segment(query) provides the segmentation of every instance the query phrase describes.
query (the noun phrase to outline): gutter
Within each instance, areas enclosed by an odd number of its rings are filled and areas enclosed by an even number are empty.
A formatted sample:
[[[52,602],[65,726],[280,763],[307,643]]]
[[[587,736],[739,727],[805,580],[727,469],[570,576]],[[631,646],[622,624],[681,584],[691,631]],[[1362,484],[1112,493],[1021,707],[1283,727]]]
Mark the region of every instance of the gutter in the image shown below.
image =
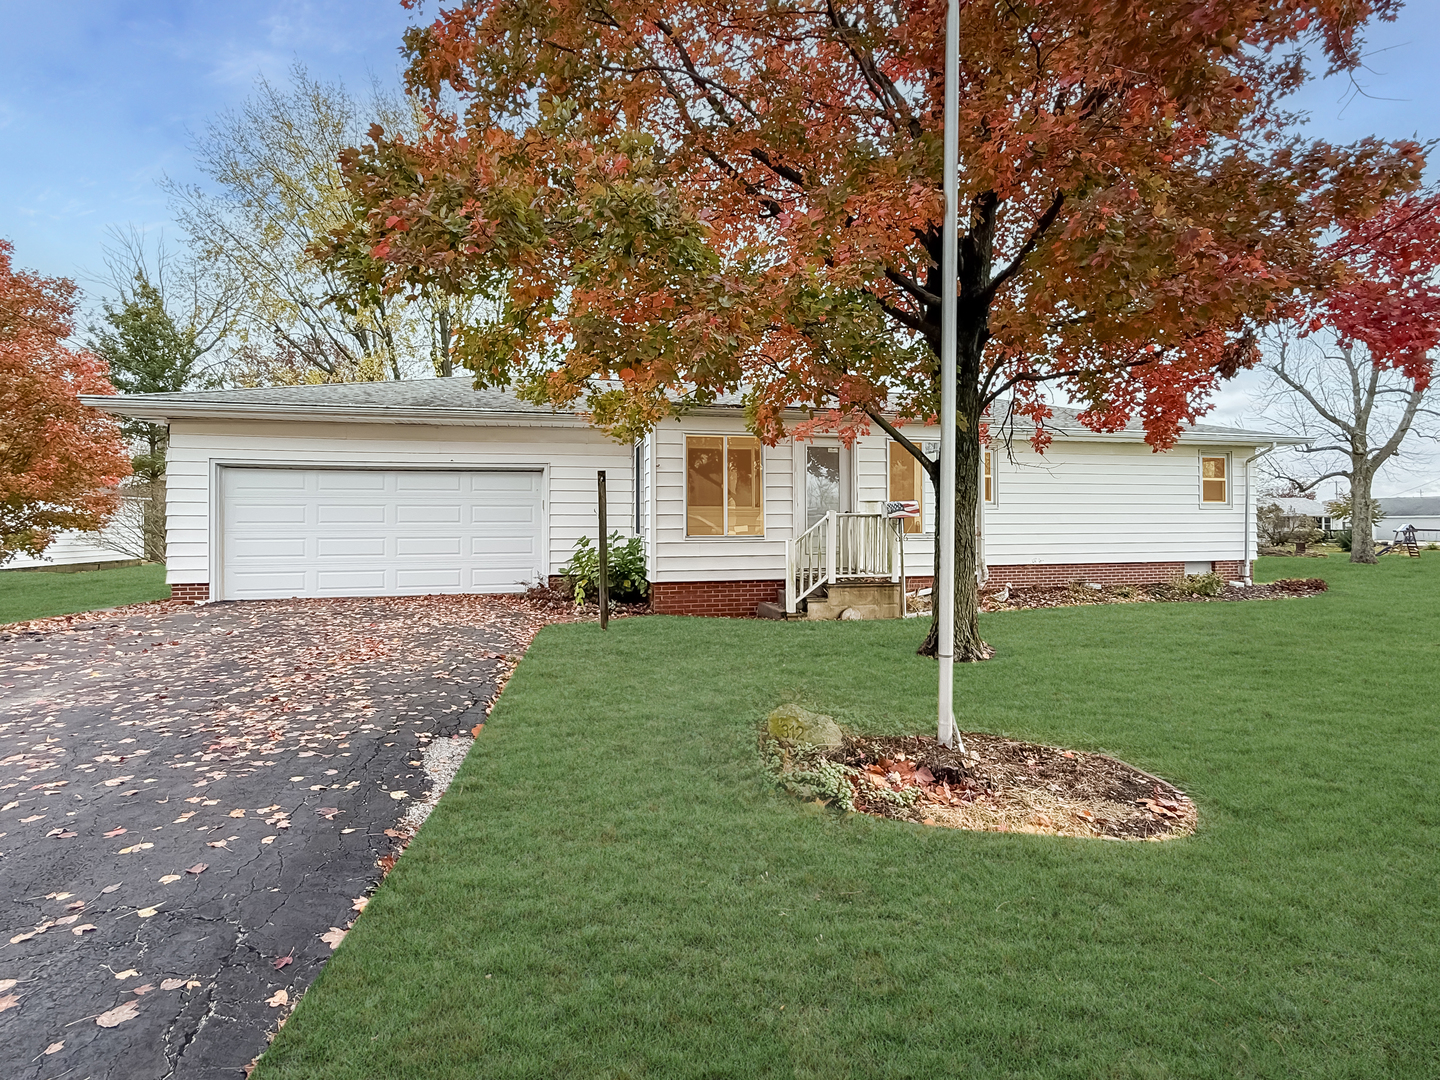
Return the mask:
[[[1253,577],[1251,569],[1252,558],[1250,552],[1251,530],[1251,503],[1252,485],[1251,464],[1274,451],[1278,447],[1278,442],[1272,441],[1268,447],[1253,454],[1244,461],[1245,473],[1245,508],[1243,528],[1242,561],[1242,579],[1247,586],[1253,584]]]
[[[322,422],[335,422],[467,426],[488,426],[590,427],[589,423],[576,413],[512,412],[493,410],[382,406],[331,406],[242,403],[150,402],[112,395],[79,395],[82,404],[111,414],[168,423],[176,420],[269,421],[311,420]]]

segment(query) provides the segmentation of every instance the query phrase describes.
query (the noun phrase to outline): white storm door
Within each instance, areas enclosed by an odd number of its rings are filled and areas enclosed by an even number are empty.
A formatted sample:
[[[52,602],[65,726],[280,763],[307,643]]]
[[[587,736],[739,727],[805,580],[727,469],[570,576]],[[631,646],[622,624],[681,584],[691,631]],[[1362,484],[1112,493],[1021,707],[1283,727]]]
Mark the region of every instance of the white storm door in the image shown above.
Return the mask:
[[[546,574],[542,552],[542,473],[535,471],[300,469],[221,467],[220,494],[222,568],[219,599],[520,592]]]

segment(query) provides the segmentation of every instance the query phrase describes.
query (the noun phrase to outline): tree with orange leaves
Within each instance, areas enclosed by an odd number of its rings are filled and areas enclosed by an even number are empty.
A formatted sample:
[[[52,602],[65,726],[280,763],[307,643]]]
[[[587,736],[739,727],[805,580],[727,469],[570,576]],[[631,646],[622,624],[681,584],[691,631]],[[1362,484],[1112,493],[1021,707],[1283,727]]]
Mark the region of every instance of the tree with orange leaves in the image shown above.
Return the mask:
[[[117,507],[116,485],[132,471],[116,421],[79,403],[78,394],[114,394],[104,362],[89,352],[71,350],[62,343],[72,334],[76,289],[72,281],[11,269],[12,245],[0,239],[0,566],[21,552],[40,556],[60,529],[94,530],[102,526]]]
[[[410,84],[426,104],[429,125],[415,142],[372,129],[372,144],[344,157],[357,223],[334,237],[329,254],[388,290],[493,288],[501,302],[497,320],[462,332],[455,351],[483,385],[517,382],[526,395],[560,404],[584,398],[596,422],[621,437],[648,429],[666,414],[741,387],[753,428],[770,442],[783,436],[786,407],[813,410],[794,435],[828,428],[848,437],[876,423],[917,457],[935,481],[939,468],[903,433],[903,423],[938,414],[944,4],[938,0],[708,0],[474,0],[406,33]],[[937,505],[963,522],[974,517],[985,415],[999,404],[1036,422],[1035,445],[1044,447],[1045,386],[1085,405],[1084,422],[1104,431],[1140,416],[1154,448],[1169,447],[1219,379],[1255,362],[1254,327],[1274,318],[1298,290],[1323,288],[1329,271],[1315,258],[1317,237],[1341,214],[1363,219],[1383,197],[1417,182],[1424,156],[1414,142],[1334,148],[1287,135],[1283,99],[1306,78],[1302,48],[1316,45],[1337,68],[1355,65],[1365,19],[1393,17],[1396,0],[1030,0],[961,0],[958,483]],[[956,657],[979,659],[975,530],[956,529]]]

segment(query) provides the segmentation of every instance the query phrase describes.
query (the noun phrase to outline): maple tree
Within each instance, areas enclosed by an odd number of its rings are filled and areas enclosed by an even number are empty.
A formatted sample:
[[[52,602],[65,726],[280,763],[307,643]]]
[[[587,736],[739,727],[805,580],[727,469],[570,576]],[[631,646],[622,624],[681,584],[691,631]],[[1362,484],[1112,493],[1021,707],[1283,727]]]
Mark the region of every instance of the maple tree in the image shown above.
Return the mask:
[[[1279,338],[1267,367],[1273,379],[1272,403],[1283,406],[1275,415],[1295,430],[1320,437],[1296,454],[1333,465],[1301,478],[1283,477],[1304,492],[1331,478],[1344,478],[1351,485],[1345,513],[1351,528],[1351,563],[1376,563],[1374,532],[1378,511],[1371,491],[1377,471],[1399,453],[1407,437],[1422,431],[1440,437],[1440,412],[1431,405],[1435,352],[1440,343],[1440,191],[1394,197],[1369,219],[1343,221],[1337,235],[1321,253],[1339,269],[1338,280],[1302,311],[1298,327]]]
[[[12,269],[12,244],[0,239],[0,566],[21,552],[40,556],[60,529],[97,530],[115,510],[118,501],[113,489],[132,471],[119,428],[112,419],[79,403],[78,394],[113,394],[105,362],[91,353],[72,349],[63,344],[72,333],[76,291],[72,281]]]
[[[836,431],[847,439],[878,424],[938,479],[938,468],[902,429],[938,414],[944,3],[817,0],[542,0],[481,0],[449,8],[406,33],[409,87],[426,102],[427,124],[417,139],[371,128],[371,143],[343,155],[354,220],[331,236],[330,259],[374,259],[386,290],[490,290],[500,303],[496,319],[459,331],[455,353],[483,385],[517,382],[524,394],[560,405],[583,399],[597,424],[623,438],[645,430],[673,411],[743,388],[751,427],[771,444],[786,434],[785,409],[811,410],[789,435]],[[1339,69],[1355,65],[1365,20],[1394,17],[1395,0],[1162,0],[1144,5],[1093,0],[972,0],[961,7],[958,487],[936,502],[962,522],[974,518],[986,412],[1000,405],[1035,422],[1035,446],[1045,446],[1046,385],[1084,405],[1083,422],[1106,431],[1139,417],[1154,448],[1170,447],[1219,379],[1255,362],[1254,327],[1274,318],[1299,289],[1324,287],[1330,270],[1315,258],[1317,237],[1341,215],[1363,220],[1385,196],[1416,184],[1424,155],[1414,142],[1336,148],[1287,135],[1283,99],[1307,78],[1303,50],[1314,45]],[[987,656],[977,628],[976,531],[956,529],[956,658]]]

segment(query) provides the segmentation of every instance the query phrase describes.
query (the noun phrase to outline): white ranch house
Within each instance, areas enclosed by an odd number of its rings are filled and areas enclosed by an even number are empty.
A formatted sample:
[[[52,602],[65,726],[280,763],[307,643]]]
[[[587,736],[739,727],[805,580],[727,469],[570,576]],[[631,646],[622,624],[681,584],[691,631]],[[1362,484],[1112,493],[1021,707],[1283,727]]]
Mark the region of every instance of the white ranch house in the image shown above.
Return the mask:
[[[476,390],[460,378],[84,398],[107,412],[169,424],[167,576],[176,597],[196,600],[518,591],[559,574],[579,538],[597,534],[597,470],[606,470],[610,529],[644,538],[655,611],[688,614],[752,616],[759,602],[801,604],[802,594],[853,579],[884,587],[903,570],[912,588],[929,583],[933,556],[933,501],[911,457],[879,431],[846,448],[836,437],[765,447],[747,432],[737,404],[696,409],[630,446],[608,440],[579,415],[526,404],[509,393]],[[1228,579],[1245,578],[1254,547],[1249,458],[1283,436],[1197,424],[1167,453],[1153,454],[1138,429],[1095,434],[1058,409],[1052,445],[1042,457],[1017,439],[1011,456],[998,446],[989,453],[981,533],[989,584],[1145,583],[1214,570]],[[919,519],[893,521],[880,517],[886,501],[918,500]],[[938,430],[910,427],[909,438],[934,444]]]

